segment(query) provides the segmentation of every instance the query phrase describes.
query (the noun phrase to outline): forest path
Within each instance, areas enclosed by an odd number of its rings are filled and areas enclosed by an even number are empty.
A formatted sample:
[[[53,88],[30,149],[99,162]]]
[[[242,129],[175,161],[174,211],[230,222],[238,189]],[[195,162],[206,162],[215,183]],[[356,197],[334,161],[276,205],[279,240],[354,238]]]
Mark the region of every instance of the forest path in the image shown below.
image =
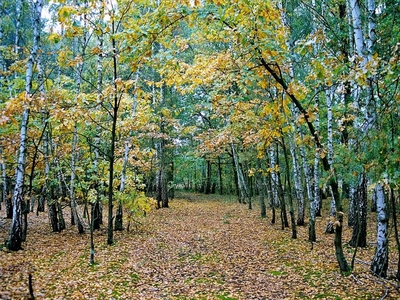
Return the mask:
[[[36,299],[276,299],[306,299],[313,298],[336,299],[379,299],[388,291],[386,299],[400,298],[400,293],[395,290],[392,281],[379,280],[369,274],[367,265],[357,263],[354,275],[345,277],[339,274],[332,243],[334,236],[322,234],[326,223],[320,219],[317,227],[318,241],[312,248],[307,239],[307,227],[298,227],[298,240],[292,240],[290,229],[280,230],[280,224],[270,225],[270,218],[260,219],[258,207],[249,211],[246,205],[236,203],[232,197],[225,197],[215,201],[217,197],[192,194],[178,194],[178,198],[170,202],[171,208],[155,210],[139,222],[143,224],[134,232],[116,232],[114,246],[106,246],[106,229],[95,233],[95,265],[89,265],[89,234],[77,235],[75,228],[70,228],[59,234],[50,231],[46,214],[38,216],[30,213],[30,228],[24,250],[16,253],[0,252],[0,299],[23,299],[28,297],[28,273],[32,274]],[[371,247],[360,251],[359,258],[368,261],[374,251]],[[0,235],[7,236],[8,226],[0,226]],[[345,239],[350,237],[351,230],[345,229]],[[351,249],[345,248],[350,260]]]

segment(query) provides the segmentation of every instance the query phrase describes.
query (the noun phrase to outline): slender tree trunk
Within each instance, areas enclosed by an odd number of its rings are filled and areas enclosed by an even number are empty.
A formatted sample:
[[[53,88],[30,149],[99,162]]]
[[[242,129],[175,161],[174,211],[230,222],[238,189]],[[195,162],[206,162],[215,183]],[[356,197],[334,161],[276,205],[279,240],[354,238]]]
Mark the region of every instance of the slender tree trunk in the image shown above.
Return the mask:
[[[33,68],[40,45],[40,34],[41,16],[43,4],[43,0],[38,0],[34,3],[33,14],[33,38],[34,40],[32,49],[28,60],[26,73],[25,88],[25,101],[23,105],[24,109],[22,116],[20,134],[20,141],[18,159],[16,173],[16,180],[15,189],[13,197],[13,213],[10,231],[10,237],[7,245],[10,250],[16,251],[21,249],[22,237],[22,209],[24,190],[23,192],[26,159],[27,139],[28,123],[30,110],[28,100],[32,97],[31,93],[33,70]]]
[[[349,189],[349,203],[348,222],[348,226],[353,226],[356,224],[357,214],[357,201],[356,196],[357,198],[356,188],[355,188],[352,183]]]
[[[120,103],[118,95],[118,84],[117,86],[118,71],[117,55],[116,41],[113,35],[111,41],[112,45],[113,57],[113,100],[112,121],[111,136],[110,147],[108,156],[109,162],[109,169],[108,192],[108,225],[107,244],[111,246],[114,242],[113,227],[113,200],[114,196],[113,192],[114,176],[115,149],[116,137],[116,131],[118,116],[119,105]],[[116,20],[112,20],[112,34],[116,34],[115,21]]]
[[[2,200],[5,204],[6,210],[6,218],[11,218],[12,216],[12,207],[11,209],[8,207],[10,203],[10,201],[6,198],[8,198],[7,187],[7,174],[5,158],[3,151],[3,146],[0,147],[1,161],[0,165],[1,169],[2,185],[1,184],[2,194]]]
[[[377,200],[376,189],[374,189],[372,193],[371,202],[371,212],[376,212],[377,210]]]
[[[281,220],[282,230],[284,230],[284,228],[289,227],[289,222],[288,224],[285,197],[285,193],[283,187],[282,181],[281,178],[281,174],[279,170],[277,173],[278,195],[280,204],[281,216]]]
[[[260,212],[261,218],[266,218],[267,214],[265,200],[265,188],[266,188],[263,183],[263,179],[264,175],[260,172],[257,172],[256,175],[256,183],[259,194]],[[260,169],[261,169],[261,164],[260,159],[257,159],[257,168]]]
[[[96,135],[94,139],[94,159],[93,163],[95,172],[98,176],[96,176],[97,181],[95,182],[96,198],[95,203],[92,204],[91,209],[92,220],[91,221],[91,234],[93,234],[93,230],[99,230],[102,223],[102,211],[101,206],[102,183],[101,176],[99,176],[99,161],[100,133],[100,125],[96,129]],[[103,100],[103,56],[105,55],[103,52],[103,44],[104,40],[103,35],[103,28],[99,27],[101,32],[98,36],[98,45],[100,52],[97,57],[97,102],[100,104]],[[104,21],[104,8],[103,3],[101,3],[100,10],[100,18]],[[93,245],[93,254],[91,254],[91,259],[94,263],[94,243]]]
[[[377,184],[376,188],[377,198],[377,219],[378,223],[377,230],[377,243],[375,253],[371,265],[371,269],[372,273],[379,277],[387,277],[388,261],[388,219],[386,203],[386,197],[383,186],[381,184]]]
[[[277,170],[276,158],[276,154],[274,150],[273,145],[271,145],[269,152],[270,163],[271,175],[271,180],[272,200],[273,204],[275,207],[279,207],[279,203],[278,188],[278,178],[276,168]]]
[[[122,194],[123,193],[125,189],[126,173],[127,166],[130,147],[130,140],[128,137],[125,141],[124,150],[123,164],[121,173],[120,182],[120,186],[119,190]],[[123,229],[123,209],[122,204],[123,203],[119,202],[117,211],[115,219],[114,230],[118,231],[122,231]]]
[[[246,182],[245,182],[242,170],[240,166],[239,159],[234,146],[233,142],[231,140],[231,148],[237,176],[238,180],[238,185],[241,199],[244,204],[247,198],[249,202],[249,209],[251,209],[251,199],[249,191]]]
[[[295,193],[298,205],[297,221],[297,225],[300,226],[304,226],[305,222],[305,202],[303,189],[301,179],[301,175],[299,167],[298,158],[298,156],[293,142],[290,142],[290,151],[292,156],[293,168],[293,174],[295,189]]]
[[[391,203],[392,209],[393,225],[395,234],[396,246],[397,246],[398,258],[397,268],[396,277],[397,280],[400,281],[400,242],[398,229],[397,216],[396,201],[395,197],[394,190],[395,189],[391,188]]]
[[[72,217],[71,221],[73,220],[70,225],[77,225],[78,231],[80,234],[84,233],[84,229],[81,218],[78,214],[77,205],[75,194],[75,172],[76,153],[78,138],[77,129],[77,125],[75,124],[74,123],[73,140],[71,152],[71,165],[70,186],[70,202]]]
[[[222,169],[221,158],[222,157],[218,156],[218,166],[219,182],[219,194],[222,195],[223,195],[223,182]]]
[[[212,171],[211,161],[207,159],[206,162],[206,177],[205,190],[205,194],[210,194],[211,192],[211,169]]]
[[[367,243],[367,238],[366,240],[367,232],[367,185],[366,174],[364,173],[361,178],[359,183],[355,197],[356,199],[355,203],[356,211],[356,218],[355,223],[353,227],[353,231],[351,240],[349,241],[349,245],[353,247],[366,247]]]
[[[290,179],[290,175],[289,160],[287,150],[283,136],[281,139],[285,160],[286,166],[286,174],[288,191],[289,207],[289,211],[291,219],[292,233],[292,238],[295,239],[297,238],[297,234],[296,223],[295,219],[293,202],[292,195],[292,191]]]
[[[331,88],[326,92],[327,106],[327,123],[328,143],[327,147],[328,151],[328,161],[331,166],[333,166],[333,157],[334,153],[333,148],[333,131],[332,133],[333,119],[332,108],[334,96],[334,92]],[[336,216],[336,209],[335,200],[331,188],[329,188],[331,195],[332,200],[331,201],[331,205],[329,215],[329,219],[328,223],[326,227],[325,233],[331,234],[334,233],[334,219]]]

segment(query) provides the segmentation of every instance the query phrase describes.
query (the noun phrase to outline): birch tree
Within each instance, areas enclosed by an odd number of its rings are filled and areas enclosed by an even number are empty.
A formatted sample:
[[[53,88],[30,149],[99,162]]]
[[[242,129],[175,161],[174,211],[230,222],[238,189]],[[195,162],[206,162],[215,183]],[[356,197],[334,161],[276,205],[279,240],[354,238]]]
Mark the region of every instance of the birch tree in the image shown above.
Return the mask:
[[[375,186],[376,191],[377,201],[377,220],[378,224],[377,229],[377,241],[375,253],[371,265],[371,271],[376,275],[380,277],[387,277],[388,261],[388,220],[386,198],[384,187],[380,183]]]
[[[13,213],[10,231],[10,237],[7,246],[9,250],[17,251],[21,249],[22,235],[22,203],[24,200],[24,190],[23,192],[26,158],[28,123],[30,110],[29,102],[32,97],[32,81],[34,66],[40,47],[41,13],[42,15],[43,1],[41,0],[32,1],[32,15],[33,37],[33,44],[27,64],[25,83],[24,103],[23,104],[24,109],[22,114],[20,134],[19,150],[16,173],[16,182],[13,197]]]

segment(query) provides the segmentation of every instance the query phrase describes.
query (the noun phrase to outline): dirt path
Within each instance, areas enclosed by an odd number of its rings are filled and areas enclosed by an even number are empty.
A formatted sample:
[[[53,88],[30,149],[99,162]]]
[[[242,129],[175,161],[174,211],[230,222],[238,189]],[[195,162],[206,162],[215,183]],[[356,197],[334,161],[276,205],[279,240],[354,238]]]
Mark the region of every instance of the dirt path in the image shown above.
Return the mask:
[[[369,274],[368,267],[362,261],[368,261],[373,253],[372,247],[360,251],[360,263],[356,267],[354,275],[346,277],[339,275],[332,244],[333,237],[322,234],[325,223],[320,221],[318,236],[319,241],[311,248],[307,238],[307,228],[299,228],[299,240],[292,240],[289,229],[282,231],[278,224],[273,226],[267,220],[259,218],[257,209],[249,211],[246,206],[230,201],[215,201],[196,196],[172,201],[170,209],[155,210],[143,220],[139,232],[116,232],[116,245],[106,246],[106,230],[96,232],[96,265],[89,265],[89,235],[79,235],[71,228],[60,234],[51,233],[45,215],[37,217],[33,214],[29,215],[31,225],[28,240],[24,245],[24,250],[16,253],[0,252],[0,299],[28,298],[28,272],[33,275],[34,288],[36,299],[302,299],[316,298],[333,299],[377,299],[388,293],[386,299],[400,298],[400,293],[393,287],[394,281],[379,280]],[[0,230],[1,237],[7,237],[9,220],[3,220]],[[349,258],[352,250],[346,248]],[[349,229],[344,234],[351,234]]]

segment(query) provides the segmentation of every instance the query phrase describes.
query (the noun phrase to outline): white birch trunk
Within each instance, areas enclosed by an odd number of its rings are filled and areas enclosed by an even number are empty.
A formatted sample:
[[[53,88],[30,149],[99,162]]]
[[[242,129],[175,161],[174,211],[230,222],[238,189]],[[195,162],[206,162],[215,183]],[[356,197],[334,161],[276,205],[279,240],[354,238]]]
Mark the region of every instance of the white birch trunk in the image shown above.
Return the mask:
[[[366,66],[365,65],[367,61],[366,50],[366,46],[363,33],[362,30],[362,24],[359,0],[350,0],[350,6],[352,18],[352,22],[354,35],[354,39],[357,55],[361,57],[362,59],[362,66]]]
[[[25,100],[23,104],[24,110],[22,116],[20,134],[20,141],[18,158],[16,172],[15,188],[13,198],[13,214],[10,231],[10,238],[8,242],[8,249],[16,251],[21,249],[22,235],[22,211],[23,191],[25,170],[28,127],[29,113],[30,113],[29,104],[29,100],[31,96],[31,89],[33,72],[33,68],[40,45],[40,32],[41,16],[43,4],[43,0],[37,0],[33,6],[33,44],[27,64],[25,87]]]
[[[6,174],[6,170],[5,157],[3,151],[3,146],[0,146],[0,152],[1,158],[0,156],[1,162],[0,161],[1,177],[1,181],[2,195],[1,200],[0,202],[6,202],[7,194],[7,189]],[[1,203],[0,204],[0,210],[1,208]]]
[[[333,166],[334,158],[333,141],[333,132],[332,128],[333,124],[333,118],[332,109],[334,96],[334,92],[333,87],[326,92],[327,106],[327,138],[328,162],[332,169]],[[329,187],[329,191],[331,195],[331,205],[329,215],[330,217],[326,229],[326,233],[334,233],[334,226],[333,218],[336,214],[336,201],[333,194],[331,187]]]
[[[309,204],[311,204],[311,208],[310,212],[313,216],[314,220],[315,220],[316,213],[319,211],[320,207],[320,190],[319,185],[320,177],[319,166],[320,156],[320,152],[319,154],[320,149],[316,149],[315,151],[314,160],[314,165],[313,170],[314,178],[313,176],[314,181],[313,186],[313,201]],[[317,112],[317,115],[315,121],[315,128],[318,133],[320,129],[319,113]],[[316,97],[316,100],[317,110],[319,109],[319,101]]]
[[[298,210],[297,225],[304,225],[305,211],[305,202],[302,184],[301,179],[301,175],[299,167],[298,158],[298,156],[293,141],[291,141],[290,144],[290,150],[292,158],[293,168],[293,172],[295,191],[296,197],[298,204]]]
[[[386,199],[383,186],[379,183],[376,187],[377,205],[377,219],[378,223],[377,230],[377,241],[375,253],[371,265],[371,271],[376,275],[380,277],[387,277],[388,259],[388,219],[386,203]]]
[[[376,39],[375,30],[375,24],[374,20],[375,10],[375,4],[374,0],[368,0],[368,11],[369,9],[368,24],[369,34],[372,34],[372,38],[365,39],[362,28],[362,19],[360,9],[360,5],[359,0],[350,0],[350,6],[352,18],[352,22],[354,35],[354,41],[357,55],[362,59],[361,63],[361,67],[364,72],[367,63],[369,59],[372,59],[372,48],[373,44]],[[374,121],[375,117],[374,109],[372,108],[373,104],[373,88],[371,82],[367,89],[367,94],[365,98],[365,106],[361,108],[364,113],[364,123],[362,129],[364,133],[369,129]],[[368,78],[368,82],[372,79]]]
[[[234,161],[237,175],[238,179],[238,184],[241,197],[242,202],[243,200],[244,202],[247,197],[249,202],[251,201],[250,196],[250,194],[248,190],[247,185],[244,179],[243,173],[240,167],[239,160],[238,155],[237,157],[236,151],[232,140],[231,142],[231,148]]]
[[[276,172],[276,153],[275,153],[273,145],[272,144],[269,150],[270,161],[271,173],[271,177],[272,181],[271,184],[273,199],[273,205],[276,207],[280,206],[279,205],[278,186],[278,176]]]

